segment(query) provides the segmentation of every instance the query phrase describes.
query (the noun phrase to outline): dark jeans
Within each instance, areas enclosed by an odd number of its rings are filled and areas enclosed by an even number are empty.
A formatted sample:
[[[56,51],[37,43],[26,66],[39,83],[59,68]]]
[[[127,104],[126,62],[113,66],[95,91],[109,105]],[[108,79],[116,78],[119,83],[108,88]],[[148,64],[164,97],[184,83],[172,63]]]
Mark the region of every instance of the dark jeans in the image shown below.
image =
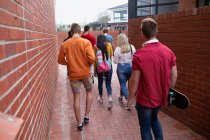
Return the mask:
[[[128,96],[128,89],[126,85],[127,81],[130,79],[132,72],[132,65],[129,63],[119,63],[117,66],[117,74],[120,85],[121,90],[119,91],[121,91],[121,95],[123,95],[127,100]]]
[[[112,89],[111,84],[112,74],[113,72],[112,67],[108,72],[102,73],[97,73],[98,77],[98,85],[99,95],[102,96],[103,94],[103,76],[105,76],[105,82],[108,96],[111,96],[112,94]]]
[[[152,140],[151,127],[155,138],[155,140],[163,140],[163,135],[162,128],[157,116],[160,107],[154,108],[149,108],[142,106],[137,103],[136,104],[136,108],[138,116],[139,121],[140,129],[142,140]]]

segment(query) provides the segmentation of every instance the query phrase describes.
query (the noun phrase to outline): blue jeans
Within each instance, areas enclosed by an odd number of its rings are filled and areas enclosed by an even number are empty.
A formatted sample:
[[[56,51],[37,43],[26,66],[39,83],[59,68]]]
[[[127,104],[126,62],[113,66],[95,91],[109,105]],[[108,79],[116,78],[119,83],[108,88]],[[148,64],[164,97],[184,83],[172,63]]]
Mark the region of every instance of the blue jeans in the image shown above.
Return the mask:
[[[128,89],[126,85],[127,81],[130,79],[132,71],[132,64],[130,63],[118,63],[117,68],[117,74],[120,85],[121,93],[127,100],[128,96]]]
[[[106,79],[105,82],[108,95],[109,96],[113,95],[112,94],[112,89],[111,84],[112,74],[113,72],[112,67],[108,72],[102,73],[97,73],[98,77],[98,86],[99,94],[102,98],[103,92],[103,77],[104,75]]]
[[[157,116],[160,107],[154,108],[149,108],[142,106],[137,103],[136,104],[136,108],[138,116],[139,123],[140,127],[140,129],[142,140],[152,140],[151,127],[155,138],[155,140],[163,140],[163,135],[162,128]]]

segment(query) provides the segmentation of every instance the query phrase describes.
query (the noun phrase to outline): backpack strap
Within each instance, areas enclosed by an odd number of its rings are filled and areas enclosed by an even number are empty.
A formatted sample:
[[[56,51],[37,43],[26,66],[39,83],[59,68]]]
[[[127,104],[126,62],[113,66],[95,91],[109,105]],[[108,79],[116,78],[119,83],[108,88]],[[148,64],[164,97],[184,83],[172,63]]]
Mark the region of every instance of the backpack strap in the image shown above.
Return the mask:
[[[131,51],[131,55],[133,55],[133,53],[132,49],[131,44],[129,44]]]

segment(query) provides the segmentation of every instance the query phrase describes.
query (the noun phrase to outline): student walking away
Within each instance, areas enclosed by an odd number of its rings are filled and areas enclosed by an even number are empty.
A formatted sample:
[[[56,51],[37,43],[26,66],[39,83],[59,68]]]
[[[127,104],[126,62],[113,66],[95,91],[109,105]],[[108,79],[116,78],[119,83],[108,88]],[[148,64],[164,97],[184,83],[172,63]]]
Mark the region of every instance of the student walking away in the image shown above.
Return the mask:
[[[106,41],[110,43],[111,43],[112,49],[113,50],[114,50],[113,37],[112,36],[108,34],[108,29],[104,29],[103,32],[106,37]]]
[[[81,37],[86,39],[90,41],[92,45],[93,49],[94,50],[95,50],[96,40],[94,36],[90,33],[90,28],[87,24],[84,28],[84,31],[82,35],[81,36]],[[93,81],[94,84],[94,65],[91,65],[91,77]]]
[[[143,45],[143,47],[134,54],[132,62],[132,75],[130,80],[129,89],[128,107],[130,107],[132,99],[136,92],[136,108],[138,116],[142,140],[152,140],[151,128],[154,135],[154,139],[163,140],[163,134],[161,125],[158,118],[158,113],[161,106],[167,106],[168,103],[167,98],[168,100],[169,87],[173,88],[175,85],[177,77],[176,57],[174,54],[168,47],[159,42],[156,38],[158,32],[157,25],[156,21],[151,18],[147,18],[141,21],[141,29],[143,37],[147,40]]]
[[[112,66],[111,62],[112,58],[112,49],[110,43],[107,43],[106,41],[106,37],[103,35],[99,35],[97,38],[97,49],[95,53],[96,54],[95,69],[95,74],[97,74],[98,80],[98,87],[99,95],[98,99],[99,103],[103,104],[103,76],[105,76],[105,83],[107,91],[108,97],[108,109],[111,109],[113,105],[112,92],[111,82],[113,70],[112,71]]]
[[[92,100],[92,81],[90,75],[90,66],[94,63],[95,59],[95,55],[91,45],[90,41],[87,40],[80,37],[81,29],[80,25],[76,23],[73,23],[71,27],[71,33],[73,34],[72,38],[69,39],[63,43],[60,49],[58,57],[58,63],[62,65],[68,65],[70,69],[69,68],[69,73],[70,85],[73,93],[74,101],[73,105],[76,118],[78,127],[77,126],[78,131],[84,130],[83,129],[83,124],[87,124],[89,121],[89,113],[91,108]],[[85,115],[82,124],[80,109],[80,92],[81,84],[83,84],[86,90],[86,102]]]
[[[72,37],[72,35],[70,31],[68,31],[68,37],[66,39],[65,38],[63,42],[64,42],[70,38]],[[67,64],[67,76],[69,76],[69,69]]]
[[[120,89],[121,93],[118,99],[119,102],[123,102],[123,95],[127,101],[128,95],[128,89],[126,85],[126,84],[129,80],[131,76],[132,70],[132,59],[133,55],[136,51],[133,45],[129,44],[127,36],[123,33],[122,32],[119,36],[118,34],[117,45],[117,46],[114,52],[114,57],[113,61],[116,65],[117,63],[117,74],[120,85]]]
[[[96,40],[94,36],[94,34],[93,36],[90,32],[90,28],[87,24],[85,27],[84,25],[84,31],[82,35],[81,36],[81,37],[86,39],[90,41],[93,47],[94,46],[96,45]]]
[[[71,31],[68,31],[68,37],[66,39],[65,38],[63,42],[64,42],[71,38],[72,36],[72,35]]]

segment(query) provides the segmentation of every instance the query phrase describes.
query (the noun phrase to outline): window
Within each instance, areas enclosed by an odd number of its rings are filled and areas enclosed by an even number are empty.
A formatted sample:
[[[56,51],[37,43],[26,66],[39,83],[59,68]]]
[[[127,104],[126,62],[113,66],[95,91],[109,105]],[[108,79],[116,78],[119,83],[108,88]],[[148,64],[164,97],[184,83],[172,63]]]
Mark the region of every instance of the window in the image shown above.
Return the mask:
[[[136,12],[137,16],[145,16],[159,14],[173,12],[177,11],[179,7],[179,0],[137,0],[136,6],[137,4],[137,10]]]
[[[210,5],[210,0],[197,0],[197,7],[207,6]]]
[[[113,29],[117,30],[126,30],[126,27],[122,27],[118,26]]]
[[[114,21],[124,21],[128,19],[127,14],[127,10],[122,10],[124,11],[115,11],[114,14]]]

